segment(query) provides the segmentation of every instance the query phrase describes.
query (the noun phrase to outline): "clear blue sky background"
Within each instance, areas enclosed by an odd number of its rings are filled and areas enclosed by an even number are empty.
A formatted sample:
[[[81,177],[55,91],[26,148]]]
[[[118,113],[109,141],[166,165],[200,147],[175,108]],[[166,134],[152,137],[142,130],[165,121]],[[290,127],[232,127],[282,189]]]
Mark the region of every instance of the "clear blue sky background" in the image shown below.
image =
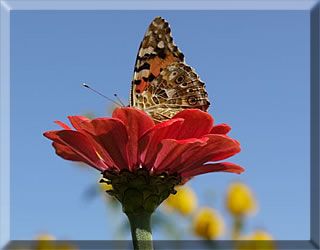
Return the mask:
[[[13,11],[11,22],[11,136],[12,140],[11,157],[11,231],[13,239],[31,239],[41,232],[48,232],[61,239],[113,239],[115,229],[123,218],[114,214],[100,196],[89,201],[84,198],[85,191],[93,185],[99,176],[97,171],[72,165],[56,156],[49,140],[41,136],[44,131],[58,128],[52,122],[58,119],[66,122],[66,116],[80,114],[91,111],[100,116],[106,115],[107,101],[79,86],[84,81],[111,97],[115,92],[127,102],[137,49],[148,25],[155,16],[161,15],[170,22],[175,42],[185,54],[187,63],[194,67],[206,85],[212,105],[209,110],[218,123],[225,122],[231,125],[233,129],[230,135],[241,142],[243,151],[231,160],[245,167],[247,172],[239,176],[222,173],[199,176],[190,183],[199,196],[200,204],[213,206],[221,212],[228,224],[230,220],[224,209],[223,200],[228,184],[235,180],[242,180],[253,189],[259,203],[260,211],[256,216],[248,219],[246,231],[262,228],[268,231],[278,240],[309,239],[309,44],[308,13],[300,11],[112,11]],[[153,237],[157,239],[168,237],[156,228]]]

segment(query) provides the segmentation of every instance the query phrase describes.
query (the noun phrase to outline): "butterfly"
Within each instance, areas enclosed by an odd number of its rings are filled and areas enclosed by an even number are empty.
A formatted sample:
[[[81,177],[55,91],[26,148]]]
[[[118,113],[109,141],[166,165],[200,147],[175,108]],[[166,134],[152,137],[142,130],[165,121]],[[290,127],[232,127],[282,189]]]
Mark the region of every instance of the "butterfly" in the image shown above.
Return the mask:
[[[131,88],[130,99],[130,106],[138,108],[143,110],[151,116],[155,121],[160,122],[171,118],[180,111],[190,108],[197,108],[206,112],[210,104],[206,90],[205,85],[193,69],[185,63],[183,54],[174,43],[169,25],[167,21],[160,17],[156,17],[149,26],[140,45],[136,60]]]

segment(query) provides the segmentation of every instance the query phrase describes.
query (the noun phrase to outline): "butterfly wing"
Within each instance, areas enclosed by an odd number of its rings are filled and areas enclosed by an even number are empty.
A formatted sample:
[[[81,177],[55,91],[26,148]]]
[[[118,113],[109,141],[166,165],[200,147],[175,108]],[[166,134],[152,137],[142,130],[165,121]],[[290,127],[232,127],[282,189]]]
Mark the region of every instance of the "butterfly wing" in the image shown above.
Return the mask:
[[[197,108],[206,111],[210,105],[204,83],[200,80],[198,76],[192,68],[184,63],[184,56],[174,43],[169,25],[167,21],[160,17],[156,17],[149,26],[142,42],[137,56],[131,90],[130,106],[136,107],[145,111],[157,121],[162,121],[170,118],[180,111],[187,108]]]
[[[136,101],[137,97],[141,95],[145,90],[150,83],[159,75],[161,71],[169,65],[174,62],[184,62],[184,56],[182,53],[174,43],[171,34],[171,30],[167,21],[160,17],[156,17],[149,26],[141,43],[136,60],[131,90],[130,101],[130,106],[136,106]]]
[[[155,120],[160,121],[172,118],[175,114],[184,109],[191,108],[196,108],[205,111],[207,111],[210,104],[204,84],[192,68],[184,63],[180,62],[181,63],[173,63],[162,70],[158,77],[151,82],[146,89],[144,95],[137,99],[137,105],[152,116]]]

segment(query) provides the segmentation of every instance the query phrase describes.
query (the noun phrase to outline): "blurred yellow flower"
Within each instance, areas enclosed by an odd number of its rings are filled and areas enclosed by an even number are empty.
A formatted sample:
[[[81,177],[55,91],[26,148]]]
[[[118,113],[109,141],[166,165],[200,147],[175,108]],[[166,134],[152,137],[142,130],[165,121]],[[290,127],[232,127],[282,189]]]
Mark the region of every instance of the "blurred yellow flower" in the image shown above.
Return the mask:
[[[249,240],[264,240],[268,241],[273,240],[272,236],[266,232],[262,230],[258,230],[256,231],[252,234],[249,236]]]
[[[232,215],[237,216],[243,216],[254,213],[256,212],[257,208],[256,200],[248,186],[247,187],[244,183],[238,182],[234,182],[229,186],[226,197],[226,206],[228,210]]]
[[[54,242],[55,238],[52,236],[48,234],[41,234],[43,235],[39,235],[36,239],[35,250],[55,250],[55,246]]]
[[[73,246],[66,243],[62,243],[56,242],[54,237],[48,234],[41,234],[43,235],[39,235],[36,239],[35,248],[33,249],[38,250],[75,250],[78,248],[73,247]]]
[[[108,191],[112,189],[112,185],[111,184],[107,184],[105,179],[102,179],[102,182],[99,183],[99,186],[100,188],[103,192]]]
[[[211,208],[207,207],[202,207],[195,216],[193,222],[193,229],[195,234],[205,239],[215,239],[222,235],[224,232],[224,223],[222,218],[218,213],[218,212]]]
[[[185,216],[190,214],[196,209],[197,205],[197,198],[195,193],[190,187],[186,186],[181,186],[176,188],[177,192],[175,195],[171,195],[165,200],[164,205],[168,208],[176,211],[180,213]]]
[[[237,249],[240,250],[245,250],[249,249],[256,250],[272,250],[276,249],[275,244],[271,235],[266,232],[262,230],[257,230],[251,234],[240,238],[241,242],[239,241],[238,240]]]

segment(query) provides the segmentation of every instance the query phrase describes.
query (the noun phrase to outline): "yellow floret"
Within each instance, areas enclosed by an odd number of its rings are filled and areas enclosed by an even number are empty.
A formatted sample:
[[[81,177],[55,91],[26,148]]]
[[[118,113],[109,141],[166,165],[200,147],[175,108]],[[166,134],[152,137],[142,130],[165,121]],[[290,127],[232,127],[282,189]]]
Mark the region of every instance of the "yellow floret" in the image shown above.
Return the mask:
[[[195,234],[205,239],[211,239],[209,240],[215,239],[222,235],[224,231],[224,223],[222,218],[217,211],[213,209],[208,207],[204,207],[199,210],[194,219],[193,224],[193,229]]]
[[[195,193],[190,187],[186,186],[182,186],[178,188],[176,188],[177,192],[175,195],[171,195],[166,199],[165,203],[164,203],[167,208],[174,210],[180,213],[185,216],[190,214],[196,209],[197,205],[197,198]]]
[[[235,182],[230,185],[227,192],[226,199],[226,206],[228,210],[232,215],[237,216],[243,216],[254,213],[256,212],[257,208],[256,200],[248,186],[247,186],[243,183],[239,182]]]

